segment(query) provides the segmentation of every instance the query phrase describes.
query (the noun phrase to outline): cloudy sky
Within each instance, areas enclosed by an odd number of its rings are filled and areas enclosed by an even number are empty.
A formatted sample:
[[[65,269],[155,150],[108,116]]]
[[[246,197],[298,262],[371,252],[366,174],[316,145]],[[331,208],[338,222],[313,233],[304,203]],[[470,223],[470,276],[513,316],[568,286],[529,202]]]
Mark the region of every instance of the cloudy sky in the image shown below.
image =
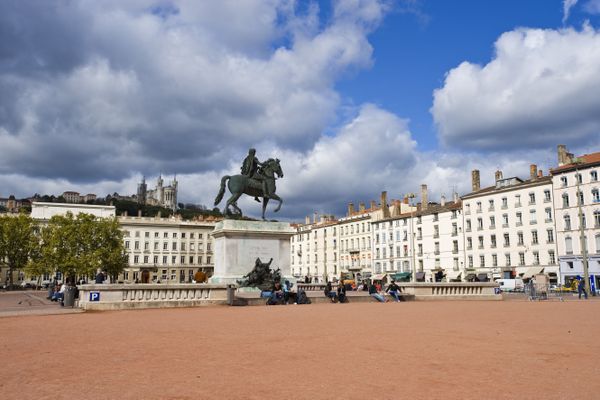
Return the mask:
[[[501,168],[506,176],[527,176],[530,162],[545,170],[556,165],[556,145],[561,143],[577,153],[600,151],[600,0],[454,0],[346,0],[334,1],[282,0],[127,0],[7,0],[0,2],[0,196],[62,193],[68,191],[132,194],[143,174],[153,186],[159,171],[169,180],[175,173],[180,183],[180,201],[212,205],[222,175],[237,174],[248,148],[256,146],[259,159],[281,158],[285,177],[276,183],[285,203],[278,218],[299,219],[314,212],[342,215],[347,203],[374,200],[384,189],[392,199],[418,190],[421,183],[429,184],[431,199],[469,192],[470,169],[481,169],[483,186],[492,183],[494,169]],[[245,200],[240,203],[248,215],[260,215],[258,204]]]

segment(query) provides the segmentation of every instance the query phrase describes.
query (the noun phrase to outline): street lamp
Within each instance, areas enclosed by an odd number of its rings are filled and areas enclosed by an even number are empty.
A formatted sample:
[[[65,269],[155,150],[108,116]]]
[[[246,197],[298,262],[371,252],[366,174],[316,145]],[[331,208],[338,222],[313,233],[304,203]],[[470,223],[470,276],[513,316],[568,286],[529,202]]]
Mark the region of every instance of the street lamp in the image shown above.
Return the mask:
[[[409,200],[409,206],[410,204],[412,208],[411,211],[411,238],[412,260],[412,281],[416,283],[416,258],[414,240],[415,233],[414,232],[414,213],[415,209],[414,207]],[[415,194],[414,193],[410,193],[406,195],[408,199],[413,199],[415,198]]]
[[[580,244],[582,257],[582,261],[584,277],[584,283],[586,292],[593,295],[590,290],[589,273],[589,269],[587,253],[585,231],[583,222],[584,218],[582,206],[582,193],[580,190],[580,175],[578,171],[578,166],[584,163],[581,158],[574,158],[572,161],[575,166],[576,189],[577,191],[576,196],[578,207],[579,226],[580,232]]]

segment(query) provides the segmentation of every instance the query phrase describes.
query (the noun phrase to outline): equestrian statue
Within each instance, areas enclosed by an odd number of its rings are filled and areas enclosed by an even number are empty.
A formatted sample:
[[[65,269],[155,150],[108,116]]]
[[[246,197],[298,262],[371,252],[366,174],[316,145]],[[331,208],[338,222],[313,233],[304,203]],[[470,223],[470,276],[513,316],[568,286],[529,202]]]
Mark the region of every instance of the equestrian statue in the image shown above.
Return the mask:
[[[225,185],[227,184],[231,197],[227,200],[225,208],[223,210],[223,215],[231,215],[231,206],[239,216],[243,214],[236,201],[244,194],[251,196],[258,202],[260,202],[259,197],[262,198],[262,219],[265,220],[265,210],[270,199],[277,200],[279,203],[274,211],[279,212],[283,201],[276,193],[275,179],[283,177],[283,172],[281,168],[279,159],[269,159],[261,163],[255,155],[257,150],[251,148],[241,167],[241,174],[232,176],[226,175],[222,177],[220,189],[218,194],[215,199],[214,205],[217,206],[221,201],[225,193]]]

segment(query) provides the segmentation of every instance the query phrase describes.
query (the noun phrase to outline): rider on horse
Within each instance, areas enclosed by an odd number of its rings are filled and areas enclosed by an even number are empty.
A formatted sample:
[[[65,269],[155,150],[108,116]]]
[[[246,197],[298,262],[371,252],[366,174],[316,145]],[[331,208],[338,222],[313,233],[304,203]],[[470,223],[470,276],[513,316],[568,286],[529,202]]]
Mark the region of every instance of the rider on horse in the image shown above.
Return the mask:
[[[258,183],[262,185],[262,190],[265,197],[267,196],[267,189],[265,180],[265,176],[261,174],[261,170],[260,168],[264,165],[257,158],[255,155],[256,151],[254,148],[250,148],[248,155],[244,160],[241,169],[241,174],[247,177],[252,180],[258,181]],[[255,197],[256,202],[260,202],[259,197]]]

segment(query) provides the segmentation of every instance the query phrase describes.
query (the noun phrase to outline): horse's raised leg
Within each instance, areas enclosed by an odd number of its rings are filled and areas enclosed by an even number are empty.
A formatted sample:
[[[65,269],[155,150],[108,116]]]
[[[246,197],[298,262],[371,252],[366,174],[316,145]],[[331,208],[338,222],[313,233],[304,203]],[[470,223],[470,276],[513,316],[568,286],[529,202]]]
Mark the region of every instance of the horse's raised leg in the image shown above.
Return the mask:
[[[271,198],[278,201],[279,203],[274,212],[278,212],[280,209],[282,205],[283,201],[279,196],[273,193],[271,195],[270,193],[270,198]]]

